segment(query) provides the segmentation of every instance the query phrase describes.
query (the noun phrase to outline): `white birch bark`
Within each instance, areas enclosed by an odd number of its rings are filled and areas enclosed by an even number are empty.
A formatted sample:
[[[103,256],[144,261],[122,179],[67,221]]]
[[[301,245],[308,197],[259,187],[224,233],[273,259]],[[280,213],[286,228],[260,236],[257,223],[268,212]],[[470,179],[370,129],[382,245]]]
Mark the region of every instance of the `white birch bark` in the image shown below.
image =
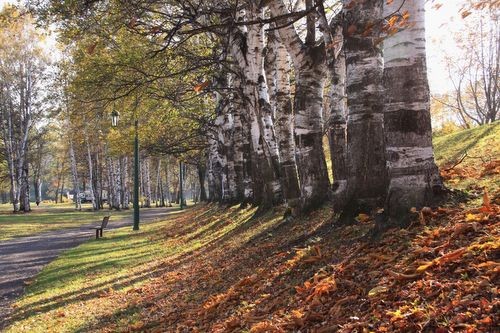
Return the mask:
[[[161,159],[157,157],[157,165],[156,163],[157,169],[156,176],[155,197],[155,203],[156,207],[161,206],[164,204],[162,198],[163,198],[162,187],[161,166]]]
[[[143,182],[144,202],[144,207],[150,208],[152,199],[151,186],[150,164],[150,159],[151,158],[147,157],[143,159],[143,168],[141,168],[141,169],[143,173]]]
[[[281,27],[277,30],[281,39],[285,45],[294,63],[296,85],[295,89],[294,112],[294,122],[296,161],[299,174],[301,197],[300,211],[305,212],[319,206],[328,198],[329,182],[322,142],[323,136],[323,91],[325,80],[324,72],[326,71],[324,45],[316,46],[311,43],[304,44],[299,37],[290,19],[285,18],[277,20],[276,25]],[[273,16],[281,16],[289,13],[282,0],[271,0],[268,5]]]
[[[91,195],[91,201],[93,210],[97,210],[98,208],[95,196],[94,187],[93,163],[92,158],[91,149],[88,136],[87,129],[85,126],[84,131],[84,137],[86,146],[87,154],[88,170],[89,178],[88,185],[89,191]]]
[[[233,140],[232,151],[235,181],[235,200],[239,202],[244,202],[250,200],[251,197],[247,196],[250,192],[244,191],[250,182],[246,181],[250,179],[250,173],[245,172],[245,155],[248,155],[249,151],[248,143],[247,132],[247,125],[244,112],[244,102],[241,96],[242,92],[241,81],[241,73],[237,73],[233,78],[231,87],[232,89],[232,93],[230,99],[231,114],[233,115]],[[233,71],[237,72],[237,65]]]
[[[165,162],[165,195],[169,206],[171,206],[172,201],[170,187],[170,180],[169,159],[167,158]]]
[[[352,6],[349,0],[344,0],[344,17],[349,17],[351,21],[345,24],[346,84],[348,113],[347,126],[347,158],[348,180],[348,195],[353,206],[353,210],[357,210],[358,205],[362,202],[372,206],[378,206],[385,193],[386,179],[384,136],[383,127],[383,86],[382,82],[383,68],[382,50],[379,38],[380,34],[377,26],[367,32],[367,27],[382,18],[382,10],[383,0],[376,0],[359,2]]]
[[[247,101],[246,107],[250,132],[250,145],[252,152],[253,200],[263,208],[269,206],[282,200],[281,186],[279,180],[279,153],[274,131],[274,125],[272,119],[272,112],[269,102],[268,88],[265,76],[263,58],[264,38],[262,25],[253,25],[232,31],[231,53],[243,74],[243,94]],[[251,3],[245,14],[247,19],[263,19],[263,10]],[[243,49],[242,45],[248,46]]]
[[[268,66],[267,64],[266,74],[269,70],[268,79],[274,81],[275,97],[275,107],[276,133],[280,154],[280,173],[283,195],[289,206],[295,207],[300,196],[300,188],[297,168],[295,156],[295,146],[293,122],[293,110],[291,96],[290,81],[291,67],[288,53],[285,46],[280,40],[277,32],[272,30],[268,33],[267,58]]]
[[[434,158],[432,142],[432,135],[430,111],[430,98],[426,67],[425,30],[425,12],[423,0],[406,1],[400,0],[395,0],[389,4],[385,4],[384,11],[384,16],[394,15],[399,8],[401,13],[407,12],[409,16],[407,27],[393,35],[388,36],[384,41],[384,60],[385,66],[384,75],[385,97],[384,123],[386,135],[386,142],[387,164],[389,176],[389,185],[386,204],[386,209],[393,220],[402,219],[407,216],[411,207],[420,208],[425,205],[430,205],[437,195],[442,194],[443,186]]]
[[[121,204],[123,209],[129,209],[130,201],[129,179],[128,174],[129,167],[128,162],[128,158],[127,156],[124,156],[120,157],[120,179],[121,191],[120,189],[121,195]]]
[[[81,210],[81,206],[80,189],[79,182],[77,165],[76,160],[73,144],[73,140],[70,136],[69,143],[69,151],[71,167],[71,171],[72,177],[73,187],[75,198],[75,209],[80,210]]]
[[[345,206],[347,198],[347,177],[348,177],[346,165],[347,139],[347,126],[346,122],[347,112],[347,103],[345,87],[346,81],[346,67],[345,56],[343,47],[344,41],[342,27],[342,23],[339,17],[333,18],[331,23],[327,22],[326,15],[322,6],[321,8],[320,25],[323,31],[323,39],[327,53],[327,64],[330,83],[329,92],[329,109],[328,134],[334,182],[332,187],[333,191],[333,199],[335,209],[341,209]]]
[[[227,202],[231,199],[231,195],[228,177],[228,159],[227,148],[230,144],[229,132],[232,127],[232,117],[227,113],[228,106],[228,102],[220,93],[216,93],[216,105],[217,103],[216,112],[217,116],[214,124],[217,131],[217,159],[216,170],[218,170],[216,174],[220,177],[221,195],[220,202]],[[227,82],[225,78],[220,81]],[[234,173],[234,165],[232,170]]]

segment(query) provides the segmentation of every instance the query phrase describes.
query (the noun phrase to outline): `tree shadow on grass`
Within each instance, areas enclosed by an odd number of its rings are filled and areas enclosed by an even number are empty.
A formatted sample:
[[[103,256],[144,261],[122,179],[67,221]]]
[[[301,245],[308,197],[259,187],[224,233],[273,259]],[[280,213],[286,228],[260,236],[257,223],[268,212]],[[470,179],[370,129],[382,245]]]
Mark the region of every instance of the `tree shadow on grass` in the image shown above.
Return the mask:
[[[239,280],[257,268],[263,259],[271,256],[280,246],[284,247],[291,242],[299,242],[306,235],[288,232],[297,224],[293,223],[280,223],[279,219],[268,222],[283,214],[271,211],[255,219],[250,212],[247,217],[241,218],[241,210],[219,209],[206,214],[208,221],[191,221],[181,231],[175,223],[163,230],[182,233],[179,238],[183,237],[187,244],[200,241],[199,247],[192,249],[188,246],[175,251],[161,263],[152,267],[153,273],[137,272],[118,279],[97,284],[28,305],[23,308],[17,309],[11,320],[23,320],[39,312],[45,313],[68,305],[73,303],[82,302],[100,297],[102,293],[111,288],[118,290],[132,284],[146,282],[153,277],[178,270],[185,265],[189,265],[196,261],[215,267],[224,268],[224,282],[208,291],[199,282],[198,272],[180,279],[180,283],[193,285],[195,289],[192,294],[202,295],[199,301],[203,302],[218,293],[225,292]],[[122,318],[126,319],[129,315],[143,310],[168,296],[160,289],[156,289],[147,298],[135,304],[123,304],[117,307],[113,313],[97,315],[96,321],[92,321],[77,329],[78,332],[92,332],[99,331],[108,324]],[[287,238],[281,238],[273,249],[261,245],[268,242],[269,232],[285,234]],[[248,262],[248,267],[239,267],[238,260],[232,261],[227,258],[242,258]],[[201,225],[209,226],[200,232],[192,225]],[[211,214],[219,215],[219,221],[212,222]],[[318,231],[318,226],[307,231],[307,235]],[[240,239],[244,236],[244,240],[240,243],[234,243],[234,239]],[[100,266],[96,265],[87,270],[98,270]],[[177,297],[190,297],[190,295],[178,295]],[[221,252],[225,253],[224,257],[219,256]],[[78,257],[84,253],[76,253]],[[153,321],[151,325],[159,324]],[[66,278],[71,277],[70,272]],[[249,252],[248,247],[252,248]]]
[[[212,285],[212,289],[207,289],[204,285],[199,283],[200,276],[197,274],[203,274],[203,267],[194,275],[185,276],[179,283],[184,286],[193,286],[188,295],[170,295],[175,288],[176,280],[171,287],[165,288],[166,292],[162,294],[161,289],[153,287],[155,293],[142,298],[140,302],[132,304],[125,304],[110,314],[105,314],[99,317],[93,322],[80,327],[76,332],[92,332],[100,330],[107,325],[121,321],[126,322],[136,314],[157,306],[156,303],[172,297],[192,297],[189,295],[203,295],[197,304],[200,308],[205,301],[221,293],[225,293],[236,285],[243,278],[258,268],[264,258],[270,258],[280,248],[290,248],[290,243],[303,244],[303,237],[310,237],[327,232],[326,228],[330,226],[327,218],[321,223],[313,224],[306,234],[292,233],[288,232],[297,224],[305,221],[299,220],[293,223],[282,223],[278,220],[272,223],[264,224],[264,222],[281,215],[279,212],[269,212],[257,218],[251,216],[241,221],[233,228],[215,238],[209,240],[200,248],[182,254],[181,258],[173,264],[169,264],[167,271],[174,272],[184,266],[194,262],[204,263],[219,269],[217,274],[223,274],[224,280],[218,285]],[[269,232],[280,233],[288,237],[280,237],[273,248],[262,246],[268,242]],[[149,318],[146,326],[141,329],[146,331],[160,324],[161,317]],[[166,301],[172,308],[162,309],[162,312],[180,311],[177,307],[178,303],[174,301]],[[243,237],[248,240],[236,245],[232,241],[236,237]],[[259,231],[254,234],[250,230],[258,225],[262,226]],[[273,281],[284,278],[281,274],[273,277]],[[220,227],[220,223],[214,223],[210,229]],[[227,218],[231,217],[239,212],[231,212]],[[240,266],[242,259],[245,263],[245,267]],[[206,230],[202,233],[206,236],[210,231]],[[216,216],[224,215],[224,210]],[[232,257],[236,260],[227,260]]]
[[[490,135],[493,130],[494,132],[496,125],[488,125],[483,128],[478,134],[478,135],[471,139],[471,132],[474,130],[468,130],[453,134],[453,140],[448,140],[446,145],[443,144],[440,148],[440,151],[447,151],[451,147],[461,147],[456,153],[450,156],[450,158],[444,163],[448,163],[456,161],[466,152],[476,145],[478,141]],[[470,140],[470,142],[463,147],[459,142],[466,142]]]
[[[156,251],[152,253],[148,245],[147,241],[136,244],[129,244],[115,248],[116,242],[124,239],[128,239],[131,235],[122,235],[109,239],[103,238],[99,240],[91,240],[85,247],[73,249],[74,255],[70,254],[67,259],[70,263],[46,268],[38,278],[36,289],[28,290],[28,296],[34,296],[42,294],[46,291],[71,282],[76,277],[113,270],[118,270],[126,267],[131,269],[142,264],[150,258],[155,255]],[[31,303],[17,308],[9,321],[11,322],[28,318],[33,312],[46,312],[61,306],[83,300],[90,299],[105,289],[114,288],[121,288],[131,283],[141,280],[142,274],[136,274],[137,278],[132,275],[127,275],[119,279],[120,283],[110,281],[99,283],[70,292],[62,294]],[[93,261],[85,262],[75,267],[73,260],[87,256],[91,257],[96,255],[100,256]],[[112,258],[101,257],[114,251],[120,252],[125,251],[127,252]],[[106,249],[97,253],[94,252],[95,246],[100,247],[106,247]],[[148,237],[153,231],[149,232],[142,232],[142,236]],[[143,279],[147,279],[146,275]],[[44,304],[48,306],[40,306]]]

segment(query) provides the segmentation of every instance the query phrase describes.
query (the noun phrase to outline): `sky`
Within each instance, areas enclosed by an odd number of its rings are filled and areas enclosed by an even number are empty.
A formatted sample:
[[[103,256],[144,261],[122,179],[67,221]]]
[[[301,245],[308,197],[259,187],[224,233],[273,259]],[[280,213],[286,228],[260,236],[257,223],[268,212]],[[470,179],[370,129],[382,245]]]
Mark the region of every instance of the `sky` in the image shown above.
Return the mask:
[[[458,13],[460,7],[464,0],[438,0],[434,1],[426,0],[426,29],[428,74],[429,82],[432,93],[442,93],[452,89],[448,79],[448,75],[444,65],[444,58],[445,54],[456,54],[461,51],[457,48],[453,40],[453,35],[463,27],[463,20]],[[55,36],[50,36],[47,40],[46,48],[50,51],[55,51]],[[0,8],[7,3],[17,3],[20,1],[12,0],[0,0]],[[432,7],[437,1],[442,5],[438,10]]]

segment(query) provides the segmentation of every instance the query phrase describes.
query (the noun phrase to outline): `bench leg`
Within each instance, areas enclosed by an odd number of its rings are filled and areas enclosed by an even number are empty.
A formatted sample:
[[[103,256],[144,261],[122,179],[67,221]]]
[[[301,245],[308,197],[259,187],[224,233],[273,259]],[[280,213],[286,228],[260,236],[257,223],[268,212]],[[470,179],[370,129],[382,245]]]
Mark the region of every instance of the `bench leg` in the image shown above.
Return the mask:
[[[100,237],[103,237],[103,229],[100,229]]]
[[[96,229],[96,239],[100,238],[99,237],[99,229]]]

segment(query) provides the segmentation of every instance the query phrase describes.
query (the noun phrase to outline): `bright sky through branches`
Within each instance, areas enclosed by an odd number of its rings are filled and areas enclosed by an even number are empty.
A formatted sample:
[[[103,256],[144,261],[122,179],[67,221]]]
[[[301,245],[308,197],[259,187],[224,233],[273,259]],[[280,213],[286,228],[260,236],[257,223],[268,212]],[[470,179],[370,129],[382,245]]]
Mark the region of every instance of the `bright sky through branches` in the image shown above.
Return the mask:
[[[447,72],[444,65],[444,56],[461,52],[462,51],[457,48],[452,36],[459,31],[464,26],[462,17],[460,17],[459,10],[461,6],[465,1],[463,0],[448,0],[444,1],[427,1],[426,8],[426,24],[427,46],[428,71],[430,84],[432,93],[441,93],[453,89],[447,77]],[[57,52],[56,50],[54,38],[48,38],[46,42],[49,52]],[[21,1],[5,0],[0,0],[0,7],[7,3],[18,3]],[[436,10],[433,6],[437,2],[443,6]]]

